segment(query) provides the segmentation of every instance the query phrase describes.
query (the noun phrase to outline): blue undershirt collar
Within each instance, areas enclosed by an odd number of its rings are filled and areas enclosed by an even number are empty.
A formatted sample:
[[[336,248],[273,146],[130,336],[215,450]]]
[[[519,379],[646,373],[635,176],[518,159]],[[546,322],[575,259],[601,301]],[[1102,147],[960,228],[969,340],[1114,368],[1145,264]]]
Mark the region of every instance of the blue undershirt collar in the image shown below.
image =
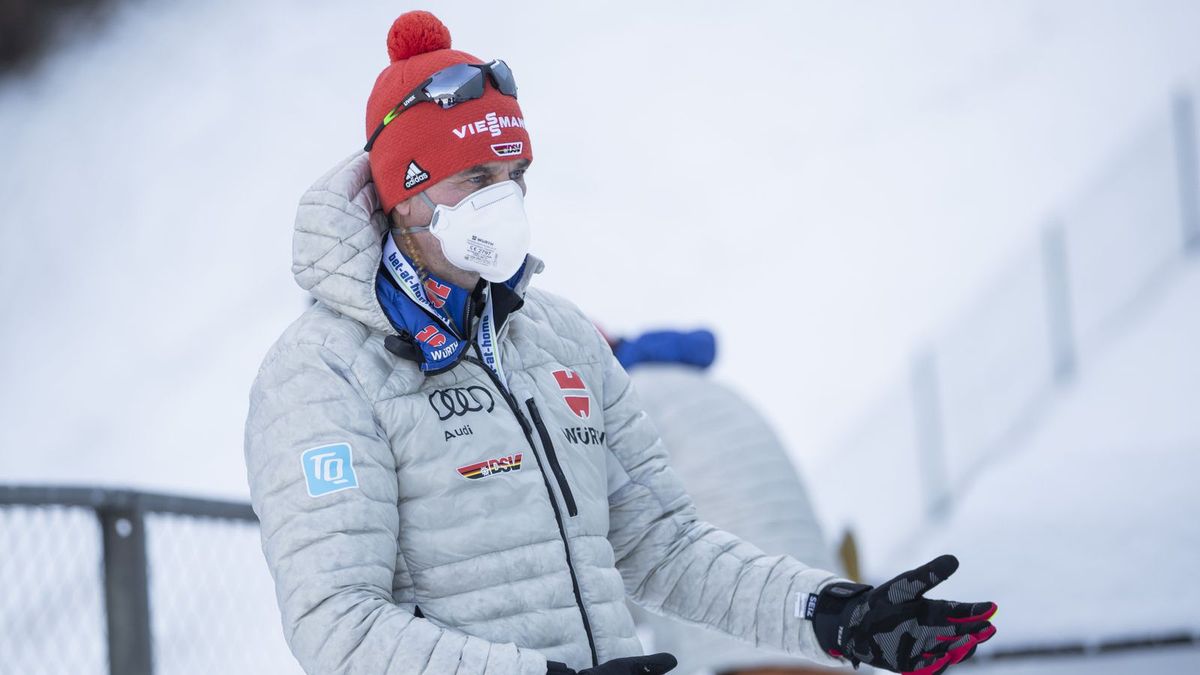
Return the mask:
[[[528,259],[513,277],[501,284],[483,282],[475,289],[468,290],[426,272],[420,284],[421,297],[425,302],[418,304],[400,287],[383,260],[376,277],[376,295],[385,314],[401,339],[420,349],[421,358],[420,369],[427,373],[441,372],[455,366],[466,355],[479,330],[487,329],[489,347],[510,313],[520,307],[524,300],[515,291],[526,271]],[[410,271],[416,268],[411,259],[400,250],[389,246],[392,253],[402,256],[407,265],[402,267]],[[484,361],[495,370],[500,370],[493,353],[484,348]],[[480,314],[487,316],[489,311],[495,319],[486,326],[480,326]]]

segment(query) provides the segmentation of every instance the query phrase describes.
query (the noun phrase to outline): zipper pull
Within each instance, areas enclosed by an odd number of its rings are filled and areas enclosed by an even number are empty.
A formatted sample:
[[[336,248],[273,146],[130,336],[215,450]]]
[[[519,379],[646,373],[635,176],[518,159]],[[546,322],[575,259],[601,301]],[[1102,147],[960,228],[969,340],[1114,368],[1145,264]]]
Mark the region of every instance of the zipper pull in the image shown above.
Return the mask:
[[[419,365],[425,362],[424,352],[414,343],[411,333],[402,329],[398,335],[388,335],[385,339],[384,345],[387,351],[400,358],[414,362]]]
[[[464,340],[471,342],[475,340],[473,328],[474,304],[474,297],[468,296],[463,309],[462,323],[464,335]]]
[[[544,426],[539,411],[533,398],[529,398],[526,402],[528,408],[535,423],[540,426]]]
[[[527,436],[531,436],[533,432],[533,428],[525,416],[515,404],[515,400],[513,408],[518,421]]]

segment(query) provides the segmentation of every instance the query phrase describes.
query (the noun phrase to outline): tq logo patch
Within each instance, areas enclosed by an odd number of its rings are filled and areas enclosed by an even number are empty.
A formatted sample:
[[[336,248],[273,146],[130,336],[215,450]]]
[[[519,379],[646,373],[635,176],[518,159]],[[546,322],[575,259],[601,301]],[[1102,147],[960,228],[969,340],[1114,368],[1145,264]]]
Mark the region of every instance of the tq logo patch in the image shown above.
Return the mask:
[[[317,497],[338,491],[359,487],[353,465],[352,448],[347,442],[316,447],[305,451],[301,454],[301,466],[306,480],[307,490],[310,497]]]
[[[517,453],[510,455],[486,460],[457,468],[458,473],[465,478],[474,480],[502,473],[519,470],[521,468],[522,454]]]
[[[590,412],[591,397],[581,377],[577,372],[570,370],[556,370],[552,374],[563,393],[563,399],[569,409],[580,419],[589,419]]]
[[[489,390],[482,386],[475,385],[464,388],[453,388],[433,391],[428,398],[430,406],[438,416],[440,421],[444,421],[456,416],[462,416],[472,412],[492,412],[495,406],[494,399]]]

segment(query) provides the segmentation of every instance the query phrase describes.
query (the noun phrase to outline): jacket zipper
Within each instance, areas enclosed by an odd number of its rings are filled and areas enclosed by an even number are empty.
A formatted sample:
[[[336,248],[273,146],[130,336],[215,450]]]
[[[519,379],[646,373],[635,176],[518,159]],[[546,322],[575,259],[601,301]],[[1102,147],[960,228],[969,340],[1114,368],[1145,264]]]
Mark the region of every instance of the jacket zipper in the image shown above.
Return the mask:
[[[533,398],[529,398],[526,403],[532,419],[537,429],[552,470],[556,478],[570,517],[575,517],[578,513],[577,506],[549,435]]]
[[[539,459],[538,465],[553,511],[563,546],[576,603],[580,613],[584,629],[588,640],[592,661],[594,667],[599,665],[595,643],[590,624],[583,602],[577,575],[574,568],[567,536],[561,513],[543,464]],[[537,447],[533,439],[531,425],[522,413],[516,401],[507,388],[498,377],[480,358],[467,355],[466,360],[479,366],[488,376],[502,396],[521,426],[528,443],[534,454],[536,460],[538,456]],[[569,503],[573,504],[573,496]]]

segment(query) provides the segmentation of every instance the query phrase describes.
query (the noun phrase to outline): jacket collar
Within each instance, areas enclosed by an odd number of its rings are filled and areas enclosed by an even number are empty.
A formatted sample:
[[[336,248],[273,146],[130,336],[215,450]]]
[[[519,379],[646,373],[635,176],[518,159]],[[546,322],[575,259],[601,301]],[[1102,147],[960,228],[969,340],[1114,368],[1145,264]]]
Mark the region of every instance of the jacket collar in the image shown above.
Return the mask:
[[[389,336],[385,346],[397,356],[416,362],[424,373],[435,374],[452,368],[469,354],[473,340],[485,348],[490,343],[494,345],[510,314],[520,308],[524,301],[523,296],[514,290],[520,282],[527,279],[528,260],[512,278],[503,283],[482,282],[472,291],[448,284],[433,284],[443,292],[435,300],[430,291],[431,274],[420,288],[425,291],[418,302],[406,292],[403,277],[394,279],[386,264],[382,264],[375,284],[379,302],[396,332],[396,337]],[[393,248],[384,250],[402,256],[413,267],[402,251]],[[490,323],[483,325],[484,314],[491,317]],[[487,350],[482,349],[485,361]]]

